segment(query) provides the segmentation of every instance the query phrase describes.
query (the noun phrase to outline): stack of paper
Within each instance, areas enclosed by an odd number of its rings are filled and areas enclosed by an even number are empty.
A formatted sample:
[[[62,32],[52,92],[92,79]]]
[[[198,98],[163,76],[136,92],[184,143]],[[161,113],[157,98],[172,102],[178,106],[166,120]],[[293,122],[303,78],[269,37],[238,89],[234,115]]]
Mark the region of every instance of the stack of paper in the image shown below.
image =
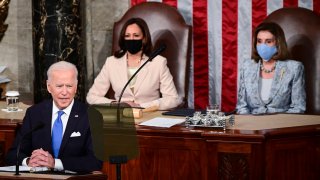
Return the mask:
[[[44,171],[48,171],[50,170],[46,167],[35,167],[23,166],[19,166],[19,171],[22,172],[35,172]],[[16,166],[3,166],[5,167],[0,167],[0,171],[12,172],[16,171]]]
[[[10,82],[11,80],[6,77],[7,76],[1,75],[0,76],[0,84],[3,83]],[[0,75],[6,68],[6,66],[0,66]]]
[[[178,119],[168,118],[164,118],[156,117],[158,118],[154,118],[150,120],[140,123],[139,125],[149,126],[160,127],[164,127],[168,128],[177,124],[183,123],[186,120],[184,119]]]

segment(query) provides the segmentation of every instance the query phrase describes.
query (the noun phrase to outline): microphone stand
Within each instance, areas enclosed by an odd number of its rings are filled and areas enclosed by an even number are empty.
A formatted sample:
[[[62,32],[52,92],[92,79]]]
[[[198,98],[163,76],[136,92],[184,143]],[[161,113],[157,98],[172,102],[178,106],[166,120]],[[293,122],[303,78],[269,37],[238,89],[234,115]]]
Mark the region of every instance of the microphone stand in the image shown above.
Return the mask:
[[[147,61],[144,62],[130,78],[125,85],[122,90],[120,94],[117,106],[117,123],[120,123],[120,103],[124,92],[127,87],[132,80],[141,69],[149,62],[150,62],[158,55],[163,51],[165,50],[166,46],[167,45],[162,44],[160,47],[151,53]],[[116,172],[117,180],[121,180],[121,164],[123,164],[127,162],[127,156],[125,155],[118,155],[114,156],[110,156],[109,158],[109,162],[112,164],[116,164]]]
[[[119,96],[119,98],[117,106],[117,120],[119,124],[120,118],[120,103],[124,92],[127,87],[132,80],[145,65],[149,62],[150,62],[158,55],[163,51],[164,51],[166,47],[167,46],[163,44],[163,45],[159,46],[161,47],[159,48],[152,53],[151,54],[148,60],[141,65],[133,75],[132,75],[123,88]]]
[[[17,147],[17,151],[16,155],[17,159],[16,162],[16,166],[15,175],[20,175],[19,172],[19,157],[20,147],[21,143],[19,143]]]
[[[120,94],[117,106],[117,120],[119,124],[120,121],[120,103],[124,92],[126,88],[132,80],[136,75],[146,64],[152,60],[152,59],[149,58],[148,60],[141,65],[138,69],[130,78],[125,85]]]

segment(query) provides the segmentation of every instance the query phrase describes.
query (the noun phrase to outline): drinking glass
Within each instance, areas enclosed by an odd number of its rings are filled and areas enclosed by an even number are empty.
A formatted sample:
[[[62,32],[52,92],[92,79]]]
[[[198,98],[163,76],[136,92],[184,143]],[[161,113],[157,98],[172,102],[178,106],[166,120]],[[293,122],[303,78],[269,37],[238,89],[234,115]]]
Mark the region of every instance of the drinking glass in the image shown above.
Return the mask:
[[[17,91],[8,91],[6,94],[6,100],[7,106],[7,110],[12,112],[13,111],[18,111],[19,105],[19,92]]]
[[[219,111],[219,105],[218,104],[214,104],[212,105],[208,105],[206,110],[208,114],[212,114],[217,115]]]

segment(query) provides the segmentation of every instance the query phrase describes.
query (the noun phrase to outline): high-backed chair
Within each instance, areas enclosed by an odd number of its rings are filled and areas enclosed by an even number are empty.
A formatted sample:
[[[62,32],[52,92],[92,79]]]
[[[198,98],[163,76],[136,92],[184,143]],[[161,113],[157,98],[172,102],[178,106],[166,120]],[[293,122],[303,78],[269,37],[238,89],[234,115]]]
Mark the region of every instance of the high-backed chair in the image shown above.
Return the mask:
[[[306,114],[320,114],[320,16],[314,12],[310,10],[303,8],[282,8],[275,11],[268,16],[265,20],[269,22],[271,21],[276,23],[280,25],[283,29],[286,37],[287,43],[293,59],[297,60],[302,62],[305,68],[305,79],[306,85],[307,103],[307,107]]]
[[[173,77],[174,83],[178,92],[179,96],[183,98],[184,102],[182,106],[187,107],[188,91],[188,85],[190,57],[191,39],[191,26],[187,25],[185,21],[177,9],[163,3],[155,2],[145,2],[132,7],[123,15],[123,16],[120,20],[114,23],[113,36],[113,43],[112,52],[119,50],[118,41],[121,29],[125,22],[129,19],[133,17],[139,17],[145,20],[149,28],[151,36],[154,49],[158,48],[162,44],[166,44],[167,47],[165,51],[160,54],[167,58],[168,66]]]

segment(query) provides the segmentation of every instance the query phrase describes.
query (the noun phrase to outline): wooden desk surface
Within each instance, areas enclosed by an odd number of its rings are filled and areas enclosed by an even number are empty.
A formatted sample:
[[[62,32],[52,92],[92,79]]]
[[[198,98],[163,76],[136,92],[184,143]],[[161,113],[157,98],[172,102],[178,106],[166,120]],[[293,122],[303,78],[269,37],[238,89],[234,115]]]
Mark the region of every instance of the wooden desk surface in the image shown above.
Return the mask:
[[[271,115],[259,115],[261,116],[253,115],[235,115],[235,126],[229,128],[229,129],[246,130],[259,130],[274,129],[281,128],[294,127],[314,125],[319,125],[320,127],[320,115],[314,115],[292,114],[273,114]],[[174,116],[165,116],[161,115],[162,111],[157,111],[155,112],[151,112],[143,113],[143,117],[135,120],[136,124],[140,124],[140,123],[151,119],[157,117],[165,117],[179,119],[184,119],[184,117]]]
[[[235,126],[228,129],[247,130],[260,130],[280,128],[293,127],[313,125],[320,125],[320,115],[313,115],[291,114],[275,114],[271,115],[265,115],[261,116],[253,115],[235,115]],[[20,102],[19,107],[23,111],[15,112],[6,112],[1,109],[6,109],[6,102],[0,100],[0,124],[7,124],[21,122],[25,114],[26,109],[31,106]],[[135,119],[135,123],[138,125],[142,122],[149,120],[156,117],[165,117],[177,119],[184,119],[184,117],[174,116],[163,116],[161,113],[165,111],[157,111],[153,112],[147,112],[143,113],[143,117]]]
[[[13,112],[7,112],[5,111],[6,107],[6,102],[4,101],[0,101],[0,119],[3,120],[13,120],[15,122],[23,121],[22,120],[25,114],[26,110],[30,105],[27,105],[21,102],[19,104],[19,109],[21,109],[21,111]],[[2,123],[1,120],[0,123]]]

